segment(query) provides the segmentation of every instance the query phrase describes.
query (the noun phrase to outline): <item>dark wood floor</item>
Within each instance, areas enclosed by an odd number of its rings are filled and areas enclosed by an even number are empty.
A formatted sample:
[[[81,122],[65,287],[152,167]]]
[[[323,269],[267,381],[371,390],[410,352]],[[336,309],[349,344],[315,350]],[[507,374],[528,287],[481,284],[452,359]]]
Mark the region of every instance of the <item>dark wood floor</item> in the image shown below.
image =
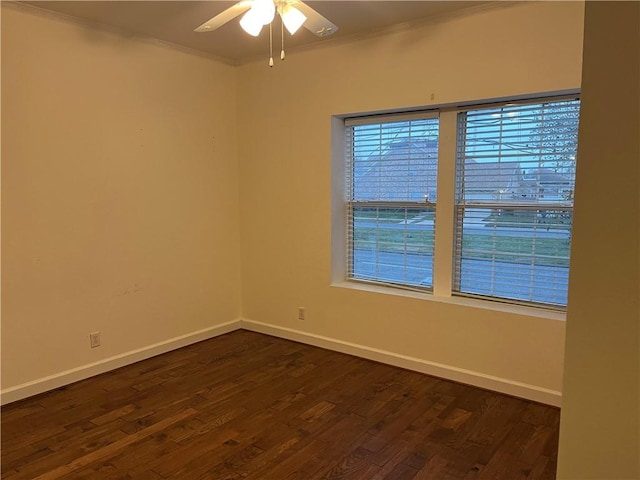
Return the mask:
[[[347,479],[352,480],[555,479],[559,413],[557,409],[321,349],[241,330],[3,407],[2,412],[2,479],[29,479],[271,479],[276,480]]]

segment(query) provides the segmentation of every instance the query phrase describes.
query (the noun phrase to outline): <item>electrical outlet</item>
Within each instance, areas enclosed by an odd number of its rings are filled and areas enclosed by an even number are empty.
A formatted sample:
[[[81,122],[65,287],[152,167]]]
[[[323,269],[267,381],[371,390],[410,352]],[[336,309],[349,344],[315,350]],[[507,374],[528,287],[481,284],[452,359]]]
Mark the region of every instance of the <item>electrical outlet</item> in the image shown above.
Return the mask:
[[[304,307],[298,307],[298,319],[301,320],[305,320],[305,311]]]
[[[99,331],[97,332],[93,332],[89,334],[91,348],[95,348],[99,346],[100,346],[100,333]]]

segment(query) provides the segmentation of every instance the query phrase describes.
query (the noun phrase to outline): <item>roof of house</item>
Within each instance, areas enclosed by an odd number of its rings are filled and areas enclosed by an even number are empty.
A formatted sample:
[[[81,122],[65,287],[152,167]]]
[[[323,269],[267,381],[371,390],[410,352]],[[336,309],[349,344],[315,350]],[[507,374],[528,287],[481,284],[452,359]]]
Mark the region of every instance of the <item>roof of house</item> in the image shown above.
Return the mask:
[[[433,201],[436,195],[438,144],[436,140],[428,139],[400,138],[389,143],[384,153],[355,160],[354,173],[356,181],[354,187],[354,198],[359,201],[376,200],[407,201],[424,201],[426,196]],[[467,158],[465,162],[464,179],[464,188],[467,193],[514,193],[526,188],[540,187],[546,185],[565,185],[571,182],[571,178],[548,168],[538,168],[524,169],[520,162],[478,162],[472,158]]]
[[[437,180],[437,166],[438,144],[436,140],[426,139],[403,138],[392,141],[387,145],[387,149],[383,154],[370,156],[366,159],[357,160],[354,165],[354,175],[356,179],[354,190],[354,196],[356,200],[424,201],[427,194],[432,201],[435,196]]]
[[[480,163],[468,158],[465,162],[465,168],[464,172],[465,176],[464,183],[465,191],[470,192],[489,192],[510,191],[519,187],[522,177],[522,170],[518,162],[484,162]]]

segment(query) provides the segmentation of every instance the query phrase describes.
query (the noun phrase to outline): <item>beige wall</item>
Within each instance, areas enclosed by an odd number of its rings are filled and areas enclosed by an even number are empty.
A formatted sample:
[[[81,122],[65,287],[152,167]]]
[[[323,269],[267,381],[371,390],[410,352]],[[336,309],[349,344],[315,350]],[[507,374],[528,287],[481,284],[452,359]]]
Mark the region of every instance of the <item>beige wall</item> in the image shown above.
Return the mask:
[[[241,172],[242,318],[267,324],[272,331],[302,333],[311,338],[325,337],[425,362],[510,382],[559,393],[562,385],[564,322],[553,319],[331,286],[331,232],[331,115],[467,101],[580,88],[583,11],[582,3],[533,2],[507,6],[405,31],[291,55],[269,70],[265,60],[241,67],[239,79],[239,155]],[[298,306],[306,307],[306,321],[297,320]]]
[[[583,4],[572,2],[535,2],[510,5],[346,44],[328,41],[325,48],[294,53],[270,70],[264,60],[236,69],[196,56],[3,6],[2,22],[3,298],[3,390],[130,352],[242,317],[248,329],[264,323],[276,334],[301,333],[307,339],[324,339],[435,366],[445,375],[462,372],[480,380],[542,392],[544,400],[560,399],[565,323],[555,318],[331,286],[331,115],[433,105],[580,88]],[[89,350],[88,332],[101,330],[104,346]],[[296,320],[298,306],[307,308],[307,321]]]
[[[238,319],[240,302],[238,178],[235,87],[237,70],[206,58],[45,17],[3,4],[2,15],[2,386],[3,390]],[[90,350],[87,334],[98,329],[102,334],[102,347]]]
[[[640,288],[639,197],[640,183],[640,2],[587,2],[585,17],[585,34],[582,109],[580,123],[575,217],[567,326],[566,360],[558,477],[563,480],[604,479],[640,479]]]
[[[331,115],[399,108],[577,88],[580,84],[583,4],[538,2],[511,6],[389,35],[291,55],[271,70],[262,62],[235,69],[195,56],[2,6],[2,386],[3,390],[233,320],[241,315],[285,334],[294,330],[311,337],[342,341],[558,392],[562,385],[564,321],[331,286]],[[564,388],[559,479],[638,478],[638,208],[638,4],[605,5],[589,1],[587,11],[583,105]],[[90,351],[86,334],[100,329],[104,346]],[[307,321],[297,321],[297,306],[307,307]],[[239,238],[242,242],[242,283],[240,276]]]

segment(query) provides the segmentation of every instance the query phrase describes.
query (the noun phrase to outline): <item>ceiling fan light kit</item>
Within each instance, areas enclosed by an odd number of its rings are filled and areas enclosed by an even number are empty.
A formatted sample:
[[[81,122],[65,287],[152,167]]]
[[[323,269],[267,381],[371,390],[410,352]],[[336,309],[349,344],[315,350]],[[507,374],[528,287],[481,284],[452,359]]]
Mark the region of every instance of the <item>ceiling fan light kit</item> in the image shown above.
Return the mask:
[[[258,36],[262,28],[262,26],[270,24],[274,19],[276,10],[274,2],[271,0],[254,0],[252,5],[248,12],[245,13],[240,22],[241,27],[248,33],[253,36]]]
[[[288,29],[291,35],[295,34],[302,25],[317,36],[322,37],[331,35],[337,31],[338,27],[300,0],[243,0],[217,15],[195,29],[196,32],[208,32],[213,31],[240,15],[244,13],[240,21],[240,25],[244,31],[253,36],[258,37],[264,25],[269,25],[270,41],[270,51],[272,51],[272,25],[276,12],[280,15],[282,28],[282,44],[281,59],[284,60],[284,28]],[[268,66],[273,66],[272,54]]]
[[[301,11],[294,7],[288,4],[280,7],[281,10],[280,13],[282,21],[287,29],[291,35],[295,34],[300,27],[304,24],[307,18]]]
[[[242,17],[240,21],[240,25],[245,32],[253,36],[258,36],[260,33],[264,24],[262,22],[260,18],[258,13],[252,8]]]

